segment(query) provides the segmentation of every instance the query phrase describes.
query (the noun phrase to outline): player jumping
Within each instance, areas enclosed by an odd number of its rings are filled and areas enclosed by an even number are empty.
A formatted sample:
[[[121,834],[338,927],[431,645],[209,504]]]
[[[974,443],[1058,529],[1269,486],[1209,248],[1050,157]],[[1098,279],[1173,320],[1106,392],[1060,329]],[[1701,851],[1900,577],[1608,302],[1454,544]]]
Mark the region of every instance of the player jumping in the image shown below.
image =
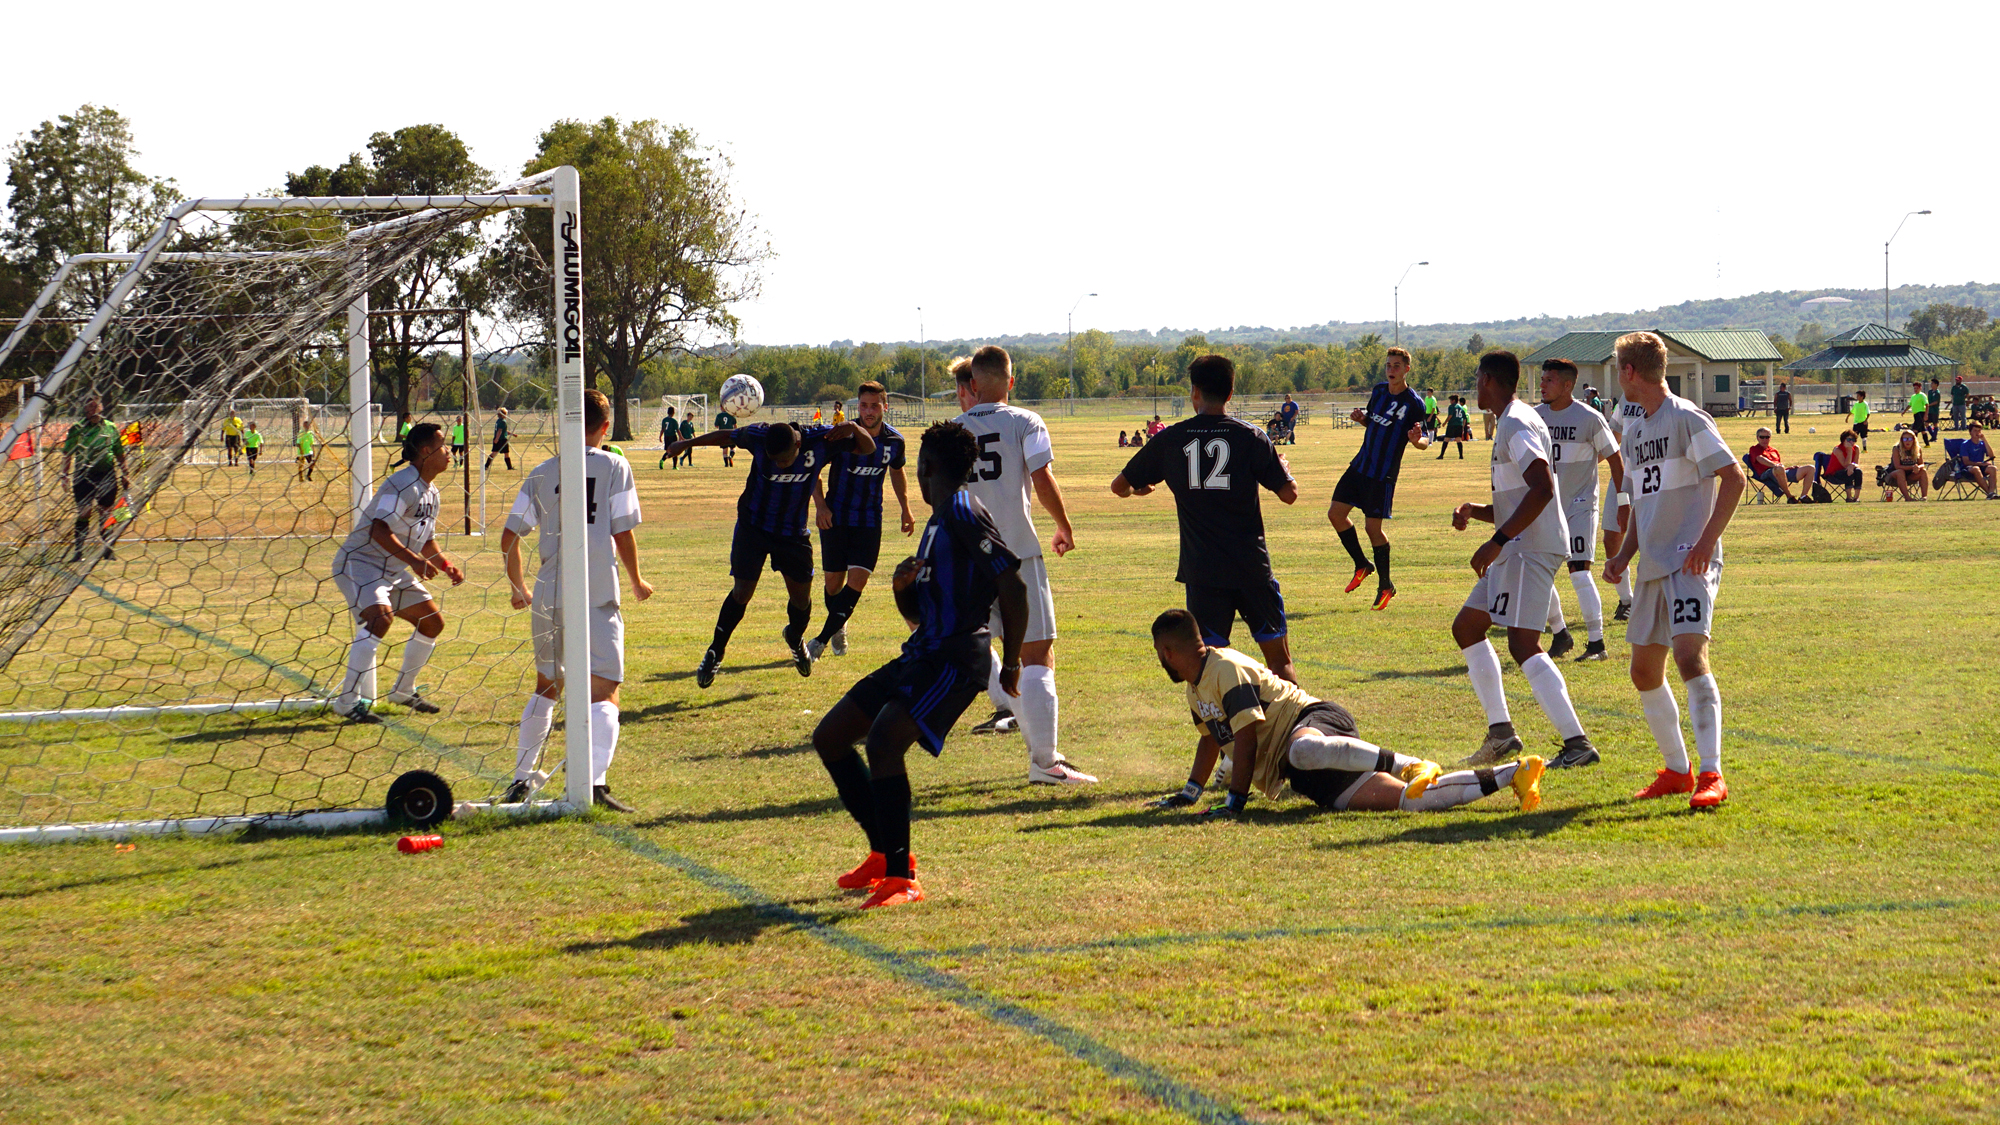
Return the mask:
[[[1666,343],[1650,332],[1622,336],[1615,344],[1622,396],[1642,412],[1626,423],[1621,446],[1632,477],[1632,514],[1624,544],[1605,566],[1606,578],[1617,581],[1637,557],[1638,570],[1627,637],[1631,647],[1631,677],[1665,764],[1652,784],[1635,794],[1637,800],[1689,792],[1691,808],[1714,808],[1728,797],[1720,765],[1722,735],[1720,695],[1708,661],[1711,621],[1722,568],[1721,538],[1747,485],[1740,464],[1722,439],[1712,417],[1692,403],[1670,393],[1665,384]],[[1691,772],[1674,695],[1663,681],[1669,647],[1684,684],[1700,762],[1699,776]]]
[[[781,635],[800,676],[810,676],[813,661],[803,645],[811,611],[810,584],[813,574],[812,546],[804,525],[810,498],[829,456],[838,451],[874,452],[874,437],[856,424],[798,426],[790,423],[761,423],[669,442],[665,455],[671,458],[697,446],[739,446],[749,450],[753,461],[739,503],[730,556],[730,572],[735,584],[721,605],[712,641],[696,672],[696,684],[704,689],[713,683],[730,639],[754,595],[766,562],[783,577],[788,593],[788,624]]]
[[[835,655],[846,655],[845,627],[879,559],[884,511],[883,481],[886,474],[900,506],[900,530],[906,537],[914,531],[914,519],[907,499],[905,437],[883,419],[887,391],[879,382],[867,381],[858,388],[856,423],[873,438],[875,448],[866,454],[854,451],[833,454],[829,479],[823,488],[816,478],[813,496],[821,543],[827,619],[819,635],[805,645],[809,656],[817,662],[830,644]]]
[[[1362,446],[1336,485],[1327,515],[1356,566],[1345,592],[1353,592],[1373,573],[1379,586],[1373,609],[1385,609],[1397,591],[1390,577],[1390,545],[1382,529],[1382,522],[1392,517],[1393,496],[1405,447],[1428,448],[1422,425],[1425,414],[1421,398],[1406,385],[1411,358],[1405,349],[1391,347],[1385,359],[1387,380],[1374,386],[1367,408],[1352,411],[1352,421],[1365,426]],[[1349,514],[1357,506],[1363,511],[1365,528],[1372,546],[1373,564],[1363,557]]]
[[[917,742],[935,756],[941,753],[944,737],[978,693],[992,663],[989,613],[1001,622],[1000,685],[1012,695],[1020,677],[1024,633],[1030,614],[1028,593],[1015,558],[983,506],[966,491],[965,483],[980,454],[974,435],[957,422],[939,422],[923,433],[918,461],[920,495],[933,509],[915,556],[898,565],[892,583],[898,608],[915,629],[897,658],[856,683],[816,728],[812,739],[844,806],[867,836],[870,852],[862,863],[836,880],[843,889],[871,889],[864,909],[923,900],[910,849],[911,792],[905,766],[906,751]],[[866,764],[853,747],[865,739]]]
[[[1047,428],[1040,416],[1006,402],[1013,385],[1011,358],[1004,348],[991,344],[976,350],[967,366],[966,391],[976,400],[957,420],[976,437],[979,457],[967,489],[990,513],[1008,547],[1021,562],[1021,576],[1028,592],[1029,621],[1022,649],[1023,670],[1017,692],[1002,692],[997,662],[988,681],[988,694],[996,715],[975,729],[998,730],[1001,718],[1014,713],[1029,751],[1029,781],[1047,784],[1094,784],[1097,778],[1074,767],[1058,750],[1059,705],[1053,670],[1053,644],[1057,636],[1052,595],[1039,539],[1031,514],[1031,496],[1038,497],[1058,528],[1050,544],[1060,557],[1076,546],[1061,489],[1052,474],[1053,451]]]
[[[611,425],[610,401],[601,391],[585,391],[586,558],[589,564],[587,626],[589,632],[590,740],[593,803],[622,813],[636,810],[611,794],[606,773],[615,753],[620,727],[618,691],[625,676],[619,578],[613,558],[623,563],[638,601],[649,599],[653,588],[641,577],[634,530],[642,520],[634,478],[629,462],[600,449]],[[561,605],[560,457],[551,457],[529,472],[506,521],[501,541],[514,609],[532,608],[531,628],[538,682],[522,713],[515,777],[502,802],[517,803],[531,796],[533,774],[563,686],[565,613]],[[532,595],[524,584],[520,538],[539,528],[540,563]]]
[[[1487,766],[1518,754],[1523,745],[1511,722],[1498,656],[1485,634],[1495,624],[1507,627],[1510,652],[1524,673],[1540,706],[1564,740],[1562,751],[1547,764],[1552,768],[1588,766],[1600,760],[1569,699],[1563,675],[1539,644],[1556,573],[1569,550],[1562,505],[1557,503],[1548,428],[1538,413],[1515,396],[1521,366],[1514,353],[1498,349],[1480,358],[1475,381],[1478,406],[1498,416],[1492,454],[1492,501],[1489,505],[1462,504],[1453,512],[1453,527],[1463,531],[1473,519],[1495,524],[1495,533],[1474,552],[1469,565],[1479,580],[1451,626],[1489,725],[1484,742],[1460,765]]]
[[[1569,574],[1587,629],[1587,646],[1579,661],[1605,661],[1603,605],[1590,571],[1595,555],[1599,511],[1597,462],[1608,462],[1613,496],[1625,493],[1623,461],[1603,414],[1573,396],[1579,369],[1567,359],[1551,359],[1541,364],[1541,404],[1535,408],[1548,428],[1558,493],[1565,519]],[[1551,599],[1549,624],[1555,635],[1549,650],[1550,659],[1558,659],[1574,646],[1562,621],[1559,594]],[[1623,509],[1613,508],[1612,525],[1620,524]]]
[[[437,548],[432,538],[440,498],[434,480],[449,468],[451,456],[445,432],[434,422],[413,426],[402,442],[403,467],[387,478],[334,558],[332,578],[360,624],[348,652],[346,677],[332,707],[336,713],[356,723],[380,723],[359,693],[361,681],[374,669],[376,653],[393,616],[409,622],[415,630],[405,646],[401,671],[387,702],[403,704],[420,713],[436,713],[441,709],[417,693],[417,676],[431,655],[444,625],[442,613],[421,580],[443,572],[455,587],[464,582],[464,573]]]
[[[1154,620],[1152,633],[1156,655],[1171,682],[1185,684],[1187,705],[1200,735],[1187,783],[1180,791],[1149,803],[1150,808],[1186,807],[1195,804],[1222,754],[1228,750],[1227,796],[1201,815],[1232,818],[1245,810],[1253,788],[1274,800],[1285,784],[1322,806],[1340,811],[1435,810],[1466,804],[1510,786],[1526,812],[1538,808],[1544,761],[1534,756],[1492,767],[1445,772],[1434,762],[1395,753],[1360,739],[1352,714],[1338,704],[1318,700],[1249,657],[1228,648],[1206,645],[1193,613],[1171,609]]]
[[[1117,496],[1147,495],[1163,481],[1174,496],[1180,539],[1178,581],[1184,584],[1187,609],[1199,624],[1205,644],[1226,649],[1236,617],[1240,614],[1270,667],[1283,679],[1297,683],[1289,648],[1283,598],[1271,564],[1261,512],[1260,486],[1273,492],[1286,504],[1295,503],[1298,489],[1286,463],[1264,431],[1226,414],[1234,383],[1234,364],[1225,356],[1208,354],[1193,361],[1188,370],[1194,416],[1167,427],[1135,454],[1109,487]]]

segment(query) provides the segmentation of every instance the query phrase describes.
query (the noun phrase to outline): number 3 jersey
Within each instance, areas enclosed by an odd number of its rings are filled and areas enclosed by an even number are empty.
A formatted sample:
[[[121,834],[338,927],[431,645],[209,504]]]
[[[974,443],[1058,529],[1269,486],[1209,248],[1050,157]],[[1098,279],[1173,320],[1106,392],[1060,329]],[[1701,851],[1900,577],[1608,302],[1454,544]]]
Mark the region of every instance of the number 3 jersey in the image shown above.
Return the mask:
[[[1639,538],[1636,580],[1647,581],[1665,577],[1681,568],[1685,555],[1699,538],[1713,510],[1717,487],[1714,474],[1734,461],[1734,455],[1722,439],[1712,417],[1692,403],[1670,393],[1652,415],[1625,418],[1621,452],[1626,466],[1626,481]],[[1713,560],[1720,564],[1723,550],[1718,542]]]
[[[626,459],[592,447],[585,454],[586,514],[586,552],[590,598],[593,605],[614,607],[620,604],[620,588],[613,535],[638,527],[641,517],[634,476]],[[521,537],[539,528],[540,565],[532,595],[536,604],[551,607],[559,605],[561,567],[560,458],[550,458],[534,468],[524,480],[504,527]]]
[[[1267,587],[1273,577],[1261,512],[1260,487],[1278,491],[1293,479],[1264,431],[1231,416],[1199,414],[1169,426],[1132,456],[1122,472],[1128,483],[1139,487],[1165,483],[1175,498],[1180,536],[1178,581],[1187,584],[1236,588]]]
[[[1042,552],[1031,514],[1031,474],[1053,462],[1051,439],[1040,415],[1003,403],[978,404],[955,419],[973,434],[980,450],[967,489],[987,511],[1010,551],[1019,559],[1040,557]]]

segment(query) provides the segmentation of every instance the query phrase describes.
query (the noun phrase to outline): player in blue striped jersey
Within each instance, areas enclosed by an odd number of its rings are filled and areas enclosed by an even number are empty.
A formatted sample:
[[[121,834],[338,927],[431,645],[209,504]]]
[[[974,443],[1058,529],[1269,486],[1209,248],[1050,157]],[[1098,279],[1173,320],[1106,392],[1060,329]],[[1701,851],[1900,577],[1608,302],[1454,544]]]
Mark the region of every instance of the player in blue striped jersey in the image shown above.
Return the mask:
[[[984,690],[992,660],[988,622],[997,602],[1002,635],[999,683],[1010,696],[1018,694],[1022,645],[1029,617],[1027,588],[1020,575],[1020,564],[984,507],[966,491],[966,481],[980,454],[971,431],[956,422],[939,422],[924,433],[918,461],[919,489],[934,513],[926,525],[916,555],[900,563],[892,580],[898,608],[914,630],[897,658],[856,683],[817,727],[812,739],[844,805],[868,838],[870,853],[860,865],[836,879],[841,888],[871,890],[863,908],[922,901],[910,849],[911,792],[904,760],[910,745],[919,743],[935,756],[941,753],[944,737],[972,701]],[[865,740],[866,764],[854,748]]]
[[[845,628],[879,559],[884,511],[883,483],[886,476],[901,509],[900,528],[905,537],[914,531],[914,521],[907,497],[904,436],[883,418],[887,390],[879,382],[867,381],[857,389],[857,423],[874,439],[875,448],[867,453],[855,451],[833,454],[824,488],[815,484],[816,521],[820,534],[827,617],[820,634],[806,645],[808,655],[816,662],[830,644],[835,655],[846,655]]]
[[[767,563],[784,578],[788,595],[788,623],[782,636],[800,675],[810,676],[812,661],[803,647],[811,610],[810,593],[813,565],[806,515],[821,471],[832,454],[851,450],[865,454],[874,451],[874,438],[854,422],[832,426],[761,423],[678,440],[667,447],[673,457],[697,446],[739,447],[751,453],[752,464],[739,502],[730,556],[730,572],[735,584],[720,609],[712,642],[696,672],[697,686],[711,686],[734,630],[742,619]]]
[[[1390,545],[1382,529],[1382,522],[1392,517],[1393,495],[1405,447],[1428,448],[1422,425],[1425,415],[1422,399],[1406,385],[1410,366],[1409,352],[1398,347],[1389,349],[1385,359],[1386,381],[1373,387],[1367,408],[1352,411],[1352,421],[1365,427],[1361,448],[1335,487],[1327,516],[1355,563],[1355,572],[1345,591],[1352,593],[1372,574],[1378,579],[1378,592],[1372,608],[1383,610],[1397,591],[1390,578]],[[1357,507],[1363,511],[1365,528],[1373,549],[1373,564],[1363,556],[1349,513]]]

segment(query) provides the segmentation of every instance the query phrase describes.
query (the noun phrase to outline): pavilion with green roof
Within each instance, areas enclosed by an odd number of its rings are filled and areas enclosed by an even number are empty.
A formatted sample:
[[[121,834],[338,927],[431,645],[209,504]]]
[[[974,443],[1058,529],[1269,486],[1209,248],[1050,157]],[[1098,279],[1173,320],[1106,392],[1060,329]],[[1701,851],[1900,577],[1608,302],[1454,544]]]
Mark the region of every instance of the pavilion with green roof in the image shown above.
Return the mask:
[[[1699,403],[1711,413],[1731,414],[1738,410],[1742,363],[1776,363],[1784,357],[1761,331],[1753,329],[1655,330],[1650,329],[1665,341],[1669,350],[1668,386],[1676,394]],[[1571,332],[1521,358],[1524,370],[1532,370],[1548,359],[1563,358],[1574,362],[1608,399],[1619,397],[1614,351],[1615,340],[1633,330]]]
[[[1841,385],[1847,372],[1880,372],[1879,381],[1887,384],[1889,371],[1955,367],[1959,361],[1919,346],[1914,337],[1874,323],[1868,323],[1841,333],[1827,340],[1823,350],[1783,366],[1783,371],[1833,371],[1836,400],[1841,396]],[[1857,383],[1869,380],[1857,376]]]

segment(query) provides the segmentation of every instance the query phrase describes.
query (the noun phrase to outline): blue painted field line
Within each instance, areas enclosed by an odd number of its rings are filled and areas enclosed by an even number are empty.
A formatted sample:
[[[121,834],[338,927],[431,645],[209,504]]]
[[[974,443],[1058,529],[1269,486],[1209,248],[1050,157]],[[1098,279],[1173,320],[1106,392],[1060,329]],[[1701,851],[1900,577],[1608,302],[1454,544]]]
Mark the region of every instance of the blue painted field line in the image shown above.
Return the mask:
[[[900,981],[918,987],[971,1012],[1038,1037],[1113,1078],[1129,1082],[1158,1103],[1192,1121],[1248,1124],[1238,1112],[1152,1067],[1064,1025],[975,988],[942,971],[920,963],[913,955],[892,949],[847,932],[772,899],[746,883],[664,847],[623,826],[594,824],[596,832],[631,852],[675,870],[774,921],[783,922],[840,951],[871,963]]]
[[[1600,915],[1514,915],[1484,919],[1440,919],[1423,921],[1236,930],[1195,933],[1184,932],[1134,935],[1059,945],[994,946],[986,944],[909,952],[908,956],[924,959],[1075,954],[1097,951],[1328,936],[1371,936],[1425,933],[1486,932],[1512,929],[1598,927],[1903,913],[1948,910],[1980,904],[1973,900],[1929,900],[1906,902],[1807,904],[1763,909],[1744,907],[1707,911],[1648,909]]]

